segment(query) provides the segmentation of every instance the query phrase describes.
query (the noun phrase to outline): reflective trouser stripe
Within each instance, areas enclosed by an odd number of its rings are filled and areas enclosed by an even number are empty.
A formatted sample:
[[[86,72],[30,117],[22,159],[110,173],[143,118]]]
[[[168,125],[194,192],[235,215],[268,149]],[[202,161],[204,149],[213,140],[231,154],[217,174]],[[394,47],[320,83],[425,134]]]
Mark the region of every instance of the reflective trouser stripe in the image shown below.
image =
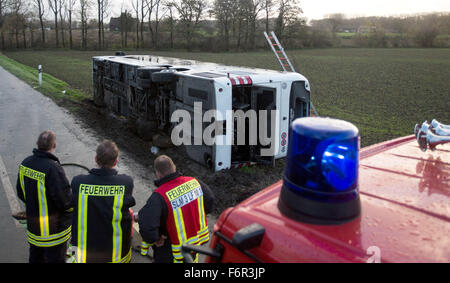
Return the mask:
[[[198,263],[199,262],[199,258],[198,253],[195,255],[194,262],[194,263]],[[184,263],[184,259],[182,260],[178,260],[174,258],[173,264],[174,263]]]
[[[83,194],[79,194],[78,207],[78,228],[77,226],[78,231],[77,240],[78,244],[77,249],[77,262],[82,263],[86,262],[86,256],[87,234],[87,212],[88,200],[88,196]]]
[[[146,255],[148,254],[148,250],[150,245],[144,241],[142,241],[141,244],[141,255]]]
[[[123,199],[123,195],[117,195],[114,197],[113,216],[112,224],[113,228],[113,245],[112,262],[119,262],[121,258],[122,248],[122,230],[121,226],[122,214]]]
[[[178,260],[179,261],[183,261],[183,257],[181,252],[182,246],[182,244],[196,245],[200,245],[206,243],[209,239],[209,231],[207,227],[204,231],[200,231],[197,235],[192,237],[185,242],[182,243],[178,245],[172,245],[172,251],[174,259]]]
[[[130,249],[127,255],[123,258],[115,262],[111,262],[114,263],[129,263],[131,260],[131,249]]]
[[[57,234],[51,235],[47,237],[44,237],[35,235],[29,231],[27,231],[28,238],[28,242],[33,245],[40,247],[50,247],[54,246],[59,245],[65,242],[70,238],[71,234],[71,225],[70,227],[63,231]]]
[[[115,262],[109,262],[112,263],[129,263],[131,261],[131,257],[132,253],[131,248],[130,249],[126,256],[120,259],[119,261]],[[80,262],[76,260],[75,262],[78,263],[86,263],[86,261],[82,262]],[[77,249],[77,254],[79,250],[80,249]],[[78,254],[77,257],[78,259]]]

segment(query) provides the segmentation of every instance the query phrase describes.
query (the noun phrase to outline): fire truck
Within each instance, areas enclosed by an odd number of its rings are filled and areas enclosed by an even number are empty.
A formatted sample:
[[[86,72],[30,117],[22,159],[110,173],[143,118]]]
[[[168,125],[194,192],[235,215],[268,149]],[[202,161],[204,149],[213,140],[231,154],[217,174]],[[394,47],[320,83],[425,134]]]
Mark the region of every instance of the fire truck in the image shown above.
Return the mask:
[[[358,129],[350,123],[334,119],[309,117],[295,120],[291,125],[289,147],[284,178],[234,207],[225,210],[215,224],[210,247],[183,246],[183,253],[189,262],[190,253],[195,252],[207,255],[206,262],[236,263],[259,262],[366,262],[370,263],[389,262],[450,262],[450,127],[435,121],[416,126],[414,135],[400,138],[360,149]]]
[[[147,55],[127,55],[119,51],[115,56],[105,56],[93,57],[93,73],[94,103],[99,106],[107,107],[115,114],[136,122],[138,132],[143,136],[162,131],[169,136],[180,121],[172,122],[172,115],[178,110],[186,110],[193,116],[204,117],[205,113],[212,110],[214,114],[208,123],[200,121],[200,132],[204,131],[210,124],[214,123],[214,136],[215,142],[211,145],[194,139],[194,133],[186,138],[192,142],[184,144],[188,157],[216,171],[258,163],[271,164],[277,159],[285,157],[287,153],[289,124],[296,118],[310,116],[310,84],[304,76],[295,72],[281,72],[270,70],[236,67],[186,60]],[[254,110],[258,124],[261,111],[266,111],[267,123],[267,136],[271,138],[270,144],[263,143],[258,138],[256,143],[248,143],[252,130],[258,137],[262,127],[250,126],[248,116],[229,115],[230,111],[244,113]],[[237,142],[237,123],[245,123],[245,131],[242,143]],[[262,154],[262,150],[268,150],[270,154]],[[193,119],[192,130],[196,126]]]

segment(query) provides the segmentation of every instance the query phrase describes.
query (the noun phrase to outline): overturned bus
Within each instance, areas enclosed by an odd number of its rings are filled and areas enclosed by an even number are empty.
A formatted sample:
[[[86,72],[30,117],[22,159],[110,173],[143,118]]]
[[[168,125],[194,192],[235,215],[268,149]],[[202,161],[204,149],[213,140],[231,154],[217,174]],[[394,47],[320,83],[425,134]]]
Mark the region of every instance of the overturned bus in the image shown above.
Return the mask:
[[[163,132],[167,135],[174,137],[173,131],[178,127],[178,134],[183,136],[182,141],[193,141],[182,143],[190,158],[216,171],[239,167],[252,164],[272,164],[275,159],[286,157],[289,137],[289,123],[297,118],[310,116],[310,86],[308,80],[298,73],[228,66],[195,61],[144,55],[127,56],[118,52],[115,56],[107,56],[93,57],[93,75],[94,101],[96,105],[107,107],[114,113],[136,122],[138,133],[142,136],[150,136],[157,132]],[[196,131],[202,133],[212,126],[213,130],[211,135],[215,142],[211,144],[194,135]],[[180,111],[190,113],[193,118],[186,127],[186,117],[174,114]],[[254,138],[263,136],[269,138],[269,142],[264,138]],[[200,117],[201,121],[196,121],[194,117]]]

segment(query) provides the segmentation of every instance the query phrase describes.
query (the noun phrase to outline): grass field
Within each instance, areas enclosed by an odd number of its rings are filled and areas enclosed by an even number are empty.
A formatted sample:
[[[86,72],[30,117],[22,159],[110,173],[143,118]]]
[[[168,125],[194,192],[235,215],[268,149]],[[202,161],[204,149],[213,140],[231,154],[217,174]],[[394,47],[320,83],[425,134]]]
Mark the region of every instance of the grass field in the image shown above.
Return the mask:
[[[89,97],[88,93],[72,87],[65,82],[47,73],[42,74],[42,85],[39,84],[38,73],[37,67],[36,69],[18,62],[0,53],[0,65],[14,75],[27,83],[37,90],[58,102],[64,102],[68,97],[72,101],[79,102]]]
[[[347,49],[320,49],[287,51],[291,61],[295,62],[298,71],[309,79],[312,92],[312,99],[321,115],[344,119],[354,123],[360,129],[362,140],[362,147],[396,137],[412,134],[414,124],[435,118],[450,125],[450,49],[365,49],[349,48]],[[88,93],[92,93],[91,56],[112,54],[112,52],[59,51],[26,51],[5,53],[7,56],[24,64],[36,68],[41,63],[45,71],[66,82],[72,87]],[[271,52],[230,53],[153,52],[150,54],[221,63],[229,65],[245,66],[279,70],[280,66]],[[150,52],[140,51],[134,53],[147,54]]]

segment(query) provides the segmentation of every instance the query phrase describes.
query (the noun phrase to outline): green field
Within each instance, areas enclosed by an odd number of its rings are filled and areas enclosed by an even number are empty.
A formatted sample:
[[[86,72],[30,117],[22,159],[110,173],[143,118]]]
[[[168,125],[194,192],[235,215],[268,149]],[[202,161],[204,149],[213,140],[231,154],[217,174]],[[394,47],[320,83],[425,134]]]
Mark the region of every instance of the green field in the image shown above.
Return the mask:
[[[30,66],[24,65],[0,53],[0,65],[4,68],[42,93],[52,98],[57,102],[64,102],[69,97],[71,101],[80,102],[90,96],[90,93],[72,87],[66,82],[59,79],[47,73],[43,73],[42,78],[42,85],[39,84],[38,73],[37,69]]]
[[[361,131],[362,147],[396,137],[412,134],[414,124],[435,118],[450,125],[450,49],[374,49],[344,48],[342,49],[317,49],[288,51],[288,55],[297,66],[297,70],[310,80],[313,102],[321,115],[344,119],[354,123]],[[41,63],[45,71],[66,82],[72,87],[90,93],[92,92],[91,57],[97,55],[109,55],[113,52],[59,51],[26,51],[5,53],[9,57],[29,66],[36,67]],[[279,70],[280,66],[272,53],[266,52],[232,53],[153,52],[150,54],[221,63],[229,65],[245,66]],[[140,51],[131,53],[148,54],[149,52]]]

